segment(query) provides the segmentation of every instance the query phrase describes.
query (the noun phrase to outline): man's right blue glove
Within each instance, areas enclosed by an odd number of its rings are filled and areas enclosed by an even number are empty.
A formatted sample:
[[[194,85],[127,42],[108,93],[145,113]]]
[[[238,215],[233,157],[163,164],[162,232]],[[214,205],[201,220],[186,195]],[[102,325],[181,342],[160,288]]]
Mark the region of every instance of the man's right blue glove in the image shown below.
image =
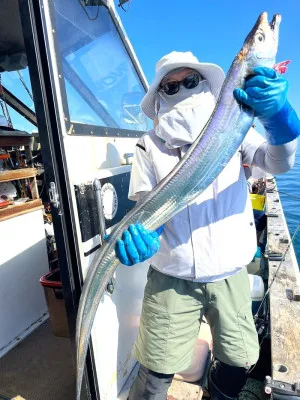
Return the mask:
[[[145,229],[143,225],[139,224],[129,225],[128,230],[124,231],[122,236],[122,240],[118,240],[115,249],[116,255],[120,262],[125,265],[130,266],[144,261],[150,258],[158,251],[160,247],[160,243],[159,236],[162,233],[163,227],[158,228],[157,231],[149,231]]]

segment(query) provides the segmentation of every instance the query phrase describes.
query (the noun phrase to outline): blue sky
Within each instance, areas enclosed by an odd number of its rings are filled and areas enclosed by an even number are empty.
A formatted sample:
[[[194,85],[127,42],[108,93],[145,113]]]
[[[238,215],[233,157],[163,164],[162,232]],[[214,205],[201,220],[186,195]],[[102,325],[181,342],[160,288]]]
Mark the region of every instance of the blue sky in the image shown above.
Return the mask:
[[[263,11],[267,11],[270,19],[274,13],[280,13],[282,17],[277,61],[291,60],[288,71],[285,75],[290,84],[289,95],[290,101],[300,115],[300,23],[299,19],[300,9],[300,4],[298,0],[267,0],[259,1],[217,0],[213,1],[189,0],[184,2],[177,0],[131,0],[129,11],[125,13],[119,7],[118,10],[123,24],[149,82],[153,79],[156,62],[165,54],[174,50],[181,51],[192,51],[201,61],[212,62],[221,66],[226,73],[234,57],[241,47],[246,36],[254,24],[259,14]]]

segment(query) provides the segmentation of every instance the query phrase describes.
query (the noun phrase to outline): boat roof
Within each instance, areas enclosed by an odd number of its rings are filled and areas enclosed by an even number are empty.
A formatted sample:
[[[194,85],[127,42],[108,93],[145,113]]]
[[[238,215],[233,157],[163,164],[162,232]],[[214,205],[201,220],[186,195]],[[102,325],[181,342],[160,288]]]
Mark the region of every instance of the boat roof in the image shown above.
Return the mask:
[[[20,16],[19,5],[18,0],[3,0],[0,15],[1,22],[0,27],[0,67],[2,71],[7,69],[1,65],[5,64],[6,65],[12,65],[10,70],[19,69],[18,61],[17,60],[21,58],[26,59],[25,47]]]

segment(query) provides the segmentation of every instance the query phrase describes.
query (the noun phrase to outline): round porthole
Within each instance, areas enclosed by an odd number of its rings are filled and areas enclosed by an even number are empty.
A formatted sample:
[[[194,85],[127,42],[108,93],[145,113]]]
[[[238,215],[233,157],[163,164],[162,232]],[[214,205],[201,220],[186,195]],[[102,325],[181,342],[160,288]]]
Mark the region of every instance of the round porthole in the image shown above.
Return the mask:
[[[118,198],[117,193],[113,185],[109,183],[105,183],[107,184],[104,184],[101,190],[102,201],[103,207],[104,215],[107,220],[109,220],[113,219],[117,212],[118,206]]]

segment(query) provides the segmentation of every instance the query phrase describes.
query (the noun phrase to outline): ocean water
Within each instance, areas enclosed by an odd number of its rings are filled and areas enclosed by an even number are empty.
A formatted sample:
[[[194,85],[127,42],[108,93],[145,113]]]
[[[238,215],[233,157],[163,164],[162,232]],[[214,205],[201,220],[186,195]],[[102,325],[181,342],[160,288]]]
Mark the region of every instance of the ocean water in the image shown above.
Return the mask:
[[[300,146],[297,151],[295,165],[293,169],[287,173],[282,175],[276,176],[277,185],[280,192],[280,197],[283,207],[284,212],[289,229],[291,237],[292,237],[296,229],[298,224],[300,224]],[[300,228],[295,237],[293,242],[294,248],[298,262],[299,267],[300,265]]]

